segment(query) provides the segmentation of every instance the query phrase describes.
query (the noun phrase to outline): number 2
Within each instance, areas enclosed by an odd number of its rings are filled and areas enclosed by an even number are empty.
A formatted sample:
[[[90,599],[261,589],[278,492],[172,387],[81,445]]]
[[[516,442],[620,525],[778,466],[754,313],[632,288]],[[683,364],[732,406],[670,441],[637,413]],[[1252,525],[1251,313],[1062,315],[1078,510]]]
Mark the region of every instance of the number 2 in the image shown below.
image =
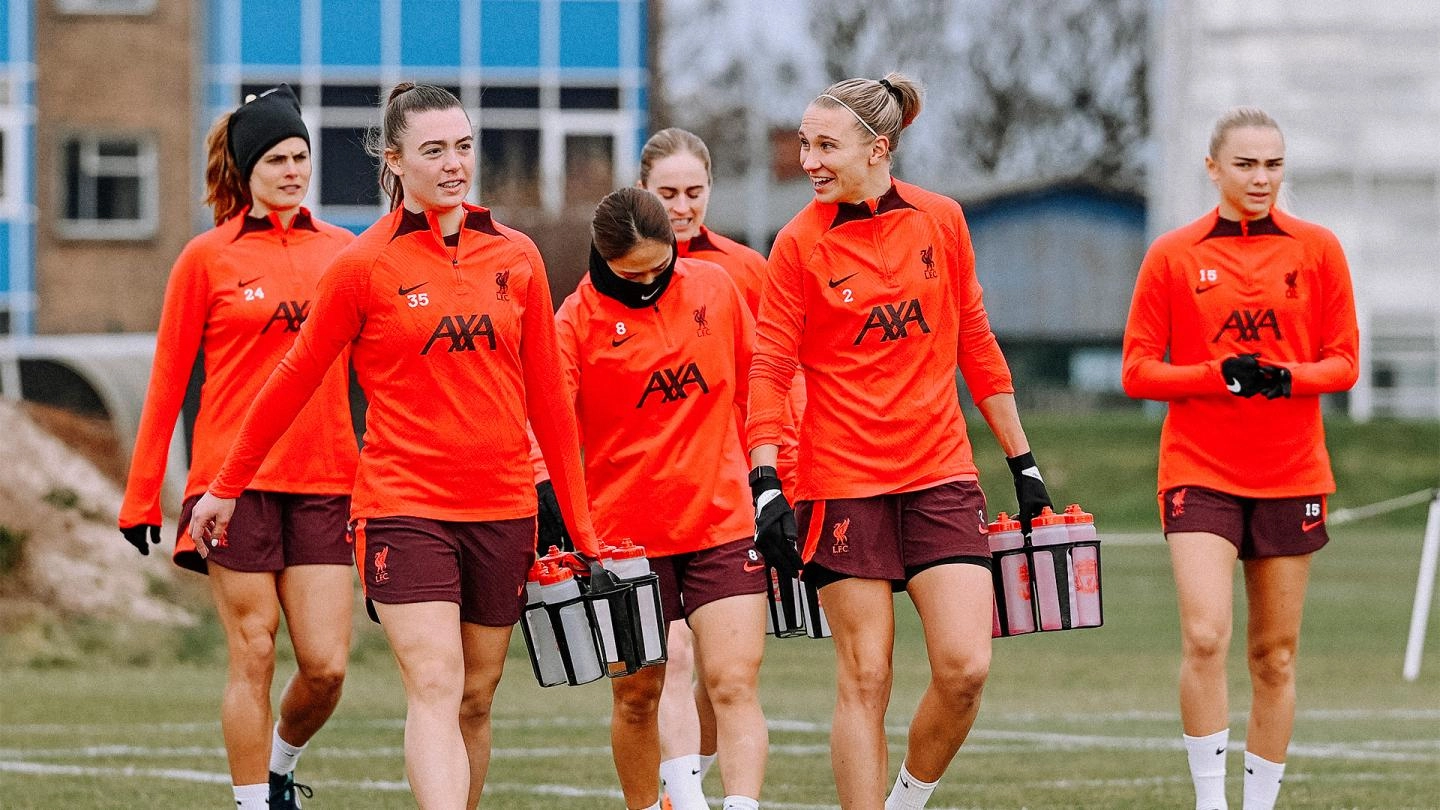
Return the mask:
[[[853,302],[853,293],[850,288],[846,288],[842,290],[842,297],[844,302],[848,303]]]

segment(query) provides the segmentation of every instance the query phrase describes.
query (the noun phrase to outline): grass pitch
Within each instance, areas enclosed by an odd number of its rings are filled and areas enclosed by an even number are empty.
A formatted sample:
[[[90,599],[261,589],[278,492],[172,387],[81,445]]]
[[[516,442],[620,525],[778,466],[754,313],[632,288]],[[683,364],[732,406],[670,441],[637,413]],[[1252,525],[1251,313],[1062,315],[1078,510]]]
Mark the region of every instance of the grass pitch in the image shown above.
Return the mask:
[[[997,640],[992,673],[976,728],[932,799],[931,808],[1177,808],[1192,802],[1176,711],[1177,623],[1166,550],[1158,538],[1103,547],[1106,624],[1104,628]],[[1419,682],[1404,683],[1400,671],[1421,539],[1419,529],[1377,531],[1353,524],[1333,531],[1334,542],[1316,558],[1301,644],[1298,720],[1280,805],[1286,808],[1432,808],[1440,806],[1440,635],[1432,629]],[[231,802],[217,715],[224,665],[214,661],[200,665],[15,667],[0,672],[0,806],[7,808],[226,807]],[[533,684],[518,633],[496,705],[495,752],[485,806],[496,808],[621,808],[608,748],[609,693],[604,684],[542,690]],[[306,808],[413,808],[404,780],[402,753],[403,698],[394,664],[377,652],[377,630],[365,629],[340,708],[301,762],[300,777],[317,791]],[[828,756],[832,652],[828,641],[770,639],[761,690],[771,727],[771,752],[764,799],[769,808],[835,808]],[[901,596],[890,729],[892,775],[903,755],[905,726],[928,674],[914,611]],[[1239,807],[1239,756],[1249,698],[1240,625],[1231,654],[1232,745],[1230,791],[1232,806]],[[718,773],[712,771],[706,792],[720,796]]]

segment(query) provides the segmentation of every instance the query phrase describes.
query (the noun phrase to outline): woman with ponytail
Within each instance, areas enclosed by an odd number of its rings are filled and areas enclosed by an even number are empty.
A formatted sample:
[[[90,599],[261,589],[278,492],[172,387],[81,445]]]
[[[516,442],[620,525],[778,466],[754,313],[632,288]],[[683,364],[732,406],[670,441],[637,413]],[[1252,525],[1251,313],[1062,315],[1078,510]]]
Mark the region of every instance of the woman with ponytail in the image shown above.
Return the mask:
[[[832,85],[805,109],[798,132],[801,164],[813,185],[815,197],[779,234],[770,254],[757,329],[747,430],[757,520],[756,545],[770,564],[818,586],[836,646],[837,688],[830,756],[843,808],[922,808],[966,737],[977,713],[990,661],[992,594],[985,497],[980,488],[956,388],[956,368],[1009,460],[1024,528],[1050,502],[1017,414],[1010,373],[988,323],[965,219],[956,201],[891,177],[892,154],[922,106],[920,86],[893,72],[881,80],[852,78]],[[894,635],[893,590],[908,592],[923,625],[932,678],[911,721],[905,758],[888,800],[885,796],[888,756],[884,720],[890,693]],[[800,428],[797,481],[783,484],[775,468],[786,412],[786,398],[797,364],[803,364],[808,402]],[[785,495],[798,498],[793,512]]]
[[[207,196],[217,227],[191,240],[174,265],[166,291],[152,370],[119,521],[122,535],[144,555],[160,539],[162,486],[171,438],[196,358],[203,357],[205,375],[173,560],[183,567],[207,574],[227,642],[229,667],[220,716],[238,808],[298,808],[294,770],[296,758],[337,705],[345,673],[350,642],[353,555],[345,533],[357,451],[348,403],[347,363],[338,362],[316,381],[316,394],[261,459],[239,498],[227,541],[202,554],[187,531],[189,512],[216,475],[250,403],[293,343],[311,308],[323,270],[354,236],[316,218],[302,205],[312,173],[308,135],[295,94],[283,84],[253,98],[216,122],[208,137]],[[283,611],[299,668],[282,693],[279,721],[271,728],[271,682],[275,667],[275,638]]]
[[[355,558],[367,599],[396,656],[407,697],[405,757],[408,782],[422,810],[458,810],[478,805],[489,763],[491,703],[502,672],[513,626],[521,616],[523,585],[535,551],[537,500],[529,460],[527,416],[552,474],[554,490],[576,549],[594,556],[599,552],[587,506],[573,402],[554,394],[564,388],[549,288],[541,257],[529,237],[494,220],[488,210],[466,202],[475,170],[475,138],[469,117],[455,97],[442,87],[402,83],[389,94],[375,151],[382,160],[381,180],[393,208],[337,258],[320,283],[318,299],[294,346],[259,392],[219,473],[192,515],[191,530],[203,544],[222,543],[238,495],[338,356],[351,346],[356,375],[368,398],[367,426],[350,512]]]

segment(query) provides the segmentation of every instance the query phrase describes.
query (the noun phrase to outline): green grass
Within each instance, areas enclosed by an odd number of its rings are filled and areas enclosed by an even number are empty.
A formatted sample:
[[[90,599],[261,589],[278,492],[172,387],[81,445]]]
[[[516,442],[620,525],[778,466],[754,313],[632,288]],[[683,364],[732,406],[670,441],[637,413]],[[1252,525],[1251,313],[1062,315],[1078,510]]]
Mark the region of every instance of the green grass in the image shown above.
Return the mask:
[[[1103,552],[1107,625],[1099,629],[998,640],[984,703],[974,731],[931,801],[931,808],[1177,808],[1191,805],[1175,707],[1176,619],[1167,553],[1159,540],[1139,545],[1108,545]],[[1303,632],[1299,681],[1300,712],[1280,806],[1287,808],[1434,808],[1440,804],[1440,637],[1433,631],[1418,683],[1403,682],[1400,671],[1421,532],[1352,526],[1335,530],[1333,544],[1317,556]],[[106,664],[45,670],[21,666],[0,671],[0,805],[6,808],[221,807],[228,801],[228,781],[216,715],[224,664],[207,656],[198,663],[135,667]],[[604,684],[542,690],[534,685],[517,636],[496,703],[495,756],[485,806],[495,808],[620,808],[607,746],[609,698]],[[402,783],[403,698],[394,665],[380,651],[377,630],[365,628],[340,708],[302,761],[301,778],[317,788],[308,809],[414,807]],[[773,732],[765,798],[771,807],[822,808],[836,805],[826,749],[831,699],[832,645],[827,641],[771,639],[761,691]],[[927,676],[914,610],[901,598],[891,725],[891,774],[903,755],[904,729]],[[1243,739],[1249,686],[1244,670],[1242,625],[1231,653],[1232,739]],[[1232,807],[1239,808],[1239,742],[1230,762]],[[712,798],[721,790],[714,772],[706,786]],[[71,772],[24,773],[27,767]]]
[[[1081,414],[1046,412],[1021,413],[1025,428],[1051,494],[1060,505],[1077,501],[1096,514],[1100,530],[1123,531],[1157,529],[1156,476],[1160,420],[1132,410]],[[1365,505],[1440,485],[1440,422],[1380,420],[1365,424],[1330,417],[1325,428],[1338,490],[1330,501],[1330,510]],[[990,502],[990,511],[1014,510],[1014,494],[1004,457],[979,415],[972,412],[966,416],[982,483]],[[1405,528],[1424,526],[1425,508],[1421,504],[1368,520],[1366,525]]]

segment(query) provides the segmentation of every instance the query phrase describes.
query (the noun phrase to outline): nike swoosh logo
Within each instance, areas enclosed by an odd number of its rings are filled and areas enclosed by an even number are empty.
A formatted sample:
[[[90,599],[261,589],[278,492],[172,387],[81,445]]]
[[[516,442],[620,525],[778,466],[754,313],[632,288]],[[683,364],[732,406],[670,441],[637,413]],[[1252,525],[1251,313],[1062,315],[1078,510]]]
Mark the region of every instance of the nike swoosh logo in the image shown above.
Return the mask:
[[[426,285],[428,281],[409,287],[398,287],[398,295],[405,296]]]
[[[632,334],[620,339],[612,339],[612,347],[619,347],[626,342],[634,337],[636,335]]]
[[[692,776],[701,774],[701,769],[692,769]]]
[[[1195,294],[1202,294],[1216,288],[1220,286],[1219,284],[1211,284],[1204,287],[1197,285],[1195,288]]]
[[[1302,522],[1302,531],[1307,533],[1324,523],[1323,517],[1322,519],[1311,522],[1311,521]]]
[[[1226,750],[1226,748],[1221,747],[1216,749],[1216,755],[1223,755]]]
[[[761,570],[765,567],[763,563],[753,563],[747,562],[743,564],[743,570],[746,572],[753,572]]]
[[[835,288],[857,275],[858,273],[853,273],[837,280],[835,279],[829,279],[827,283],[830,288]]]
[[[1238,393],[1241,389],[1241,383],[1237,380],[1231,380],[1227,382],[1226,387],[1231,393]]]
[[[660,291],[658,288],[647,295],[641,295],[640,298],[643,301],[648,301],[657,295]]]
[[[243,288],[247,287],[251,285],[260,280],[263,276],[246,281],[247,280],[240,280],[237,287]]]

